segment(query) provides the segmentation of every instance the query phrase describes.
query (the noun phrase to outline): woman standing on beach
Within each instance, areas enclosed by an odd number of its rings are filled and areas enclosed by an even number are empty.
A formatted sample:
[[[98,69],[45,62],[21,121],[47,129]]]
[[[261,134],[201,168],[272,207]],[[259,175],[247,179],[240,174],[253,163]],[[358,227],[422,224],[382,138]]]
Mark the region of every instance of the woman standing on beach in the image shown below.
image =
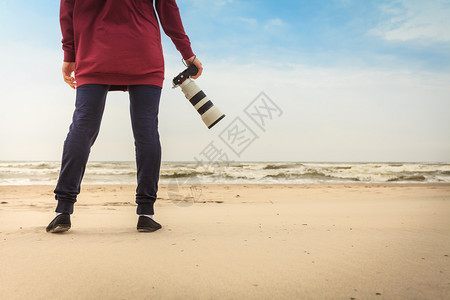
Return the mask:
[[[61,169],[58,182],[54,191],[57,202],[56,216],[47,227],[47,232],[64,232],[71,228],[70,216],[78,195],[91,147],[94,143],[98,134],[108,91],[120,90],[129,92],[130,102],[130,112],[136,152],[137,180],[136,198],[138,219],[137,230],[142,231],[155,231],[162,227],[153,218],[154,210],[153,206],[156,201],[161,158],[161,149],[158,130],[158,113],[161,90],[164,78],[164,62],[158,18],[164,31],[171,39],[187,64],[195,64],[200,71],[195,78],[201,75],[202,65],[195,57],[188,37],[184,31],[176,0],[106,0],[102,1],[88,0],[61,0],[60,11],[60,22],[63,39],[64,61],[62,69],[65,82],[76,90],[76,105],[68,135],[64,143]]]

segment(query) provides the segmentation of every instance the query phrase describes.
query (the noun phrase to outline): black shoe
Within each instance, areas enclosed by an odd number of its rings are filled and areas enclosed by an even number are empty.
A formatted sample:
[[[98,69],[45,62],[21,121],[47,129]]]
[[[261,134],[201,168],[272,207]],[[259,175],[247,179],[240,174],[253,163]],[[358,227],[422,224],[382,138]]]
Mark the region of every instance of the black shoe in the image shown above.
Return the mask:
[[[64,214],[64,213],[55,217],[46,228],[46,231],[52,233],[58,233],[68,231],[71,227],[70,215],[68,214]]]
[[[152,219],[148,217],[144,216],[139,216],[138,222],[137,225],[137,230],[141,232],[153,232],[163,227],[158,223]]]

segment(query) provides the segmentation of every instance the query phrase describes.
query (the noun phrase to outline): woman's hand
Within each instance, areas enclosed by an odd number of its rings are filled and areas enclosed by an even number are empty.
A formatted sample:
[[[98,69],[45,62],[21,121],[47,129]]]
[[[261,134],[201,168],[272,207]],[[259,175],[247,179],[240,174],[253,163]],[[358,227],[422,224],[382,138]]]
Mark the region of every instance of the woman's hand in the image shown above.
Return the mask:
[[[74,73],[75,69],[75,62],[64,62],[62,67],[63,77],[64,80],[71,88],[76,89],[76,81],[74,77],[71,75]]]
[[[186,60],[185,61],[188,66],[192,64],[193,63],[198,69],[198,73],[194,76],[190,77],[193,79],[197,79],[201,75],[203,70],[202,63],[200,61],[196,56],[192,56],[192,57]]]

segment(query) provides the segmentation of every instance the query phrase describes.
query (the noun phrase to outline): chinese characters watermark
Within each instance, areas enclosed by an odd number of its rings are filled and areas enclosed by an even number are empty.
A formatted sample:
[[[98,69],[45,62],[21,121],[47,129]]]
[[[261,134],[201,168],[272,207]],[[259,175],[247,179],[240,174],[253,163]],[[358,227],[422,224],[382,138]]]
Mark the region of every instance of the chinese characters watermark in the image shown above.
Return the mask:
[[[219,147],[213,140],[199,152],[198,156],[194,157],[196,164],[195,168],[201,170],[205,173],[212,174],[217,178],[222,178],[226,176],[226,169],[232,162],[228,153],[225,149],[229,149],[235,156],[240,157],[250,145],[256,141],[259,137],[256,131],[266,132],[266,128],[271,121],[281,116],[283,112],[277,104],[262,91],[254,100],[247,105],[243,111],[246,118],[237,115],[224,129],[218,136],[220,140],[227,148]],[[202,195],[201,181],[195,174],[181,181],[175,179],[170,182],[168,188],[168,195],[172,202],[179,206],[189,206],[194,204]],[[250,118],[251,122],[245,121]]]
[[[237,117],[219,134],[219,138],[239,157],[258,137],[254,131],[239,117]]]

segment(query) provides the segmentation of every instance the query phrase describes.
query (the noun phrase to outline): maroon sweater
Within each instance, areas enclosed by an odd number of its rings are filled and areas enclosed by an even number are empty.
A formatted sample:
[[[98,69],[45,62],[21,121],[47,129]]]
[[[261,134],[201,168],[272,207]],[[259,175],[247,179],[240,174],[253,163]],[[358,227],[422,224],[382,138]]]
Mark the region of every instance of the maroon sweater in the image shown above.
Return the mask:
[[[159,24],[157,19],[156,11],[165,33],[169,36],[184,59],[190,58],[194,55],[191,48],[189,39],[184,30],[177,5],[175,0],[155,0],[155,12],[152,0],[61,0],[60,13],[60,21],[63,39],[64,62],[76,62],[75,78],[78,86],[86,84],[105,84],[112,85],[111,90],[126,90],[128,85],[138,85],[142,84],[162,86],[164,78],[164,62]]]

